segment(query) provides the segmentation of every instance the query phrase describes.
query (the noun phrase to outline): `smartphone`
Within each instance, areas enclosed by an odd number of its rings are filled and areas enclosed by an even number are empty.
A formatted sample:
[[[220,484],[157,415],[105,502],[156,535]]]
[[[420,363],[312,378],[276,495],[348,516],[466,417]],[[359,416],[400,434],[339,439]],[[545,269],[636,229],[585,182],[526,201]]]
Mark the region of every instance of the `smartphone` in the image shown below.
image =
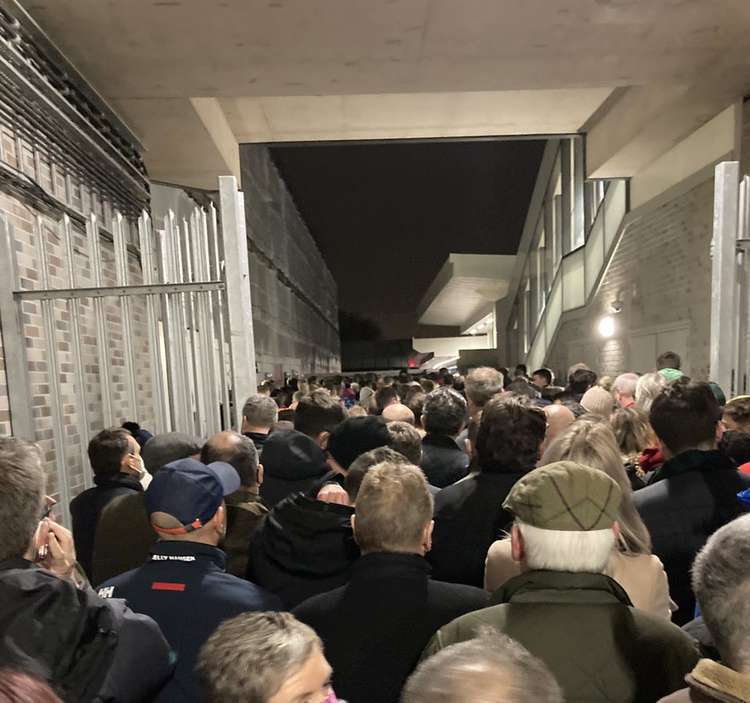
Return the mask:
[[[36,551],[35,560],[37,562],[42,562],[47,559],[49,551],[48,538],[49,540],[49,523],[47,519],[42,519],[38,526],[35,539],[35,547]]]

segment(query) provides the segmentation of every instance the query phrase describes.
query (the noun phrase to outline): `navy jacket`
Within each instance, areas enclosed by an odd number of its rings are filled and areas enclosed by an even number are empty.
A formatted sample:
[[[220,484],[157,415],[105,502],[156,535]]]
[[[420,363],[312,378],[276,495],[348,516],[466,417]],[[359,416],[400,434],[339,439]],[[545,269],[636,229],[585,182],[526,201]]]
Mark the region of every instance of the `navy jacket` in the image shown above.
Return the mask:
[[[101,513],[106,506],[113,500],[121,496],[133,494],[144,491],[136,476],[119,473],[113,476],[98,476],[94,478],[95,486],[82,492],[71,501],[70,510],[72,521],[72,530],[78,561],[83,568],[89,580],[93,582],[93,554],[96,530]]]
[[[313,597],[296,607],[293,612],[296,617],[314,628],[324,642],[326,655],[334,670],[334,690],[350,703],[397,703],[404,683],[417,664],[424,648],[432,636],[439,628],[463,614],[487,607],[488,597],[485,591],[467,586],[430,580],[430,567],[424,558],[416,554],[373,553],[362,557],[355,564],[349,584],[336,590]]]
[[[430,484],[439,488],[443,488],[452,484],[466,476],[469,471],[469,457],[458,445],[454,439],[448,436],[427,433],[422,442],[422,457],[421,466]]]
[[[174,677],[167,685],[156,700],[160,703],[170,702],[199,701],[204,697],[193,671],[200,648],[222,621],[247,611],[281,610],[281,603],[276,597],[253,584],[225,573],[225,553],[216,547],[183,541],[160,541],[153,548],[150,561],[141,567],[109,580],[100,586],[99,595],[106,598],[124,598],[134,611],[148,615],[156,621],[177,656],[177,664]]]

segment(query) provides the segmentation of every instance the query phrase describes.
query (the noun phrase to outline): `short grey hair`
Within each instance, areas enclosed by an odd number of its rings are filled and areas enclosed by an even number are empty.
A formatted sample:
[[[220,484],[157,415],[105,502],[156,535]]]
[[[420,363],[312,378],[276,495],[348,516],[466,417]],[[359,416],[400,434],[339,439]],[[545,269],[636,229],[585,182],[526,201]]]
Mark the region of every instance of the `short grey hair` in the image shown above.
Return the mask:
[[[625,373],[618,376],[613,383],[612,389],[622,394],[635,398],[636,390],[639,378],[639,377],[636,373],[628,372],[630,373]]]
[[[465,399],[457,392],[447,387],[441,387],[426,395],[422,413],[422,420],[425,430],[429,433],[452,436],[458,434],[467,420],[467,405]]]
[[[750,662],[750,515],[745,515],[725,525],[711,536],[694,561],[692,573],[692,585],[699,604],[704,621],[715,642],[723,661],[737,671],[745,669]]]
[[[415,427],[405,422],[399,421],[387,422],[387,428],[390,435],[390,441],[387,445],[404,456],[413,464],[417,466],[421,465],[422,453],[422,437]]]
[[[45,478],[40,451],[36,445],[13,437],[0,437],[0,561],[20,557],[25,553],[29,546],[41,517],[44,494]]]
[[[481,408],[493,397],[503,390],[503,374],[499,371],[490,367],[480,367],[474,369],[469,372],[465,379],[465,391],[467,398],[471,400],[475,405]]]
[[[278,407],[275,401],[268,396],[259,394],[253,394],[245,402],[242,412],[243,416],[250,426],[259,427],[271,427],[278,421]]]
[[[525,562],[530,570],[539,570],[562,571],[582,573],[603,573],[616,546],[614,532],[610,529],[586,531],[568,531],[541,529],[516,519],[515,523],[523,537]]]
[[[401,703],[464,703],[468,701],[493,700],[505,703],[563,703],[562,693],[559,685],[545,664],[526,650],[522,645],[491,627],[486,626],[479,629],[477,638],[446,647],[420,665],[408,680],[401,697]]]
[[[322,649],[321,641],[313,630],[286,612],[253,612],[239,615],[222,623],[209,638],[200,650],[196,670],[207,686],[208,700],[212,703],[267,703],[279,690],[287,679],[303,667],[316,648]]]
[[[636,388],[635,400],[638,407],[648,413],[654,400],[659,396],[666,386],[666,382],[663,376],[656,371],[651,373],[647,373],[640,377],[637,383]]]

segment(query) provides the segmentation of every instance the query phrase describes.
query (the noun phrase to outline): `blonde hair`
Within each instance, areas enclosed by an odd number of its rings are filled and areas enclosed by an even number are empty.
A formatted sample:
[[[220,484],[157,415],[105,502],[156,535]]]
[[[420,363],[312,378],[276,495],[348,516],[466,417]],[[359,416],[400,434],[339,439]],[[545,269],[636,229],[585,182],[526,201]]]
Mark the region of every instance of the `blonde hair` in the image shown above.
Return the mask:
[[[633,504],[631,485],[624,468],[615,436],[608,425],[583,418],[575,422],[553,441],[545,452],[539,465],[541,466],[558,461],[570,460],[602,471],[616,481],[621,490],[622,500],[618,515],[618,520],[621,530],[620,552],[634,554],[651,554],[651,539],[648,530]]]
[[[653,443],[653,431],[649,422],[648,417],[644,411],[638,408],[618,408],[610,417],[609,422],[623,458],[629,460],[637,458],[641,452]]]
[[[635,398],[637,407],[648,413],[655,398],[658,397],[666,386],[666,381],[662,375],[656,372],[645,374],[639,378],[636,387]]]

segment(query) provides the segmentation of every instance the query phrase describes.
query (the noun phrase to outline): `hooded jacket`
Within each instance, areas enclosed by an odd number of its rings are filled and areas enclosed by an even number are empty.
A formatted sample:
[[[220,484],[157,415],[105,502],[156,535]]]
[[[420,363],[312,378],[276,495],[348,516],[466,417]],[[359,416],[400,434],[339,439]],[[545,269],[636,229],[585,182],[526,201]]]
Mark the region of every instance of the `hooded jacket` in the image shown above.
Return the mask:
[[[280,597],[286,607],[291,608],[312,596],[337,588],[348,581],[352,565],[360,554],[354,539],[350,522],[354,509],[348,506],[322,502],[298,492],[278,503],[264,519],[251,541],[247,575],[248,579]]]
[[[265,441],[263,447],[262,462],[264,469],[264,480],[259,491],[265,504],[270,508],[293,493],[307,491],[329,470],[325,455],[315,441],[306,435],[295,430],[274,431]]]

